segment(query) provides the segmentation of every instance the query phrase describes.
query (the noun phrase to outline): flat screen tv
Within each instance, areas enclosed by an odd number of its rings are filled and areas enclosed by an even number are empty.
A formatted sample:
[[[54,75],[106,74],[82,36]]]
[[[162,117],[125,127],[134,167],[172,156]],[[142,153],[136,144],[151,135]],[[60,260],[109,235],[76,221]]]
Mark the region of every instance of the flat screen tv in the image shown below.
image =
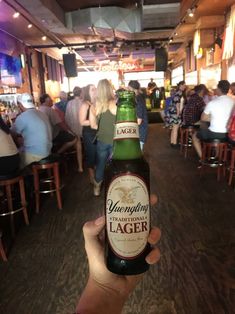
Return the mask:
[[[0,54],[0,85],[4,86],[19,87],[22,85],[22,84],[21,62],[20,57],[15,57],[1,53]]]

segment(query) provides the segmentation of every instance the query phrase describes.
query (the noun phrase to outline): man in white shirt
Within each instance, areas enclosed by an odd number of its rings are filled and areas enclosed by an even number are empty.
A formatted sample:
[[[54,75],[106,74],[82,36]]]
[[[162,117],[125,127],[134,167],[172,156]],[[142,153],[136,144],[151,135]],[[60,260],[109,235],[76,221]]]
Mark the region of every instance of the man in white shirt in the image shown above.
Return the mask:
[[[209,122],[209,128],[200,128],[197,134],[193,134],[193,142],[195,149],[201,159],[202,153],[201,144],[200,140],[210,140],[217,139],[222,140],[226,139],[227,135],[227,127],[228,121],[230,117],[234,106],[234,102],[232,98],[227,95],[230,87],[230,83],[226,80],[220,80],[217,86],[217,93],[218,97],[208,103],[203,112],[201,118],[201,122]]]

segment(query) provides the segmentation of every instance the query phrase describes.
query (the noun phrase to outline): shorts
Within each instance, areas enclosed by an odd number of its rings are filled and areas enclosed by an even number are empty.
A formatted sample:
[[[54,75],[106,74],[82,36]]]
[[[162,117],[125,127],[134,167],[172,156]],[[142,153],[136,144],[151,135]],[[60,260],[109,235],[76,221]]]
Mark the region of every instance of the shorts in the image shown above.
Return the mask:
[[[223,133],[213,132],[208,129],[204,128],[200,129],[197,133],[197,137],[201,140],[212,140],[216,139],[221,140],[227,140],[227,133]]]
[[[0,176],[2,176],[10,174],[15,173],[19,170],[20,162],[20,157],[18,153],[17,154],[9,156],[6,156],[0,157]]]
[[[26,152],[21,152],[20,155],[20,168],[22,169],[31,164],[32,163],[40,161],[40,160],[45,158],[48,156],[44,156],[33,154]]]
[[[53,145],[60,146],[64,145],[65,143],[73,141],[75,138],[75,136],[68,132],[64,131],[60,131],[58,135],[53,139]]]

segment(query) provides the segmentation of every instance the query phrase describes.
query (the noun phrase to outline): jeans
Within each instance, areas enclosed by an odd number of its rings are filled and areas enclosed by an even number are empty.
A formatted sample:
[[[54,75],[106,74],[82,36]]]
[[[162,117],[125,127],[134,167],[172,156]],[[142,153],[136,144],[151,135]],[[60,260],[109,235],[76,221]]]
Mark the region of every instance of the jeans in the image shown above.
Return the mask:
[[[83,132],[83,139],[85,154],[85,162],[87,167],[89,168],[93,168],[95,167],[96,159],[96,144],[93,143],[95,135],[91,132]]]
[[[112,145],[110,144],[106,144],[98,140],[97,143],[96,151],[97,153],[97,161],[95,173],[95,179],[97,183],[101,182],[103,180],[104,176],[104,172],[106,163],[109,157],[111,156],[112,152]]]

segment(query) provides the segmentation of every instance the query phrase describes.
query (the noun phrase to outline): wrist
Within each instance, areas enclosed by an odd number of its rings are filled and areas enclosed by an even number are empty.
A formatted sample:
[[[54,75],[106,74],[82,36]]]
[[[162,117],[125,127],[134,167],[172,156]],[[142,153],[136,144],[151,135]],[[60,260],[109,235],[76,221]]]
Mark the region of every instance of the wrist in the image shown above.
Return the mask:
[[[82,314],[97,314],[95,313],[104,314],[120,314],[122,311],[122,309],[128,295],[124,296],[120,292],[98,282],[90,277],[88,281],[85,289],[79,301],[77,309],[77,313]]]

